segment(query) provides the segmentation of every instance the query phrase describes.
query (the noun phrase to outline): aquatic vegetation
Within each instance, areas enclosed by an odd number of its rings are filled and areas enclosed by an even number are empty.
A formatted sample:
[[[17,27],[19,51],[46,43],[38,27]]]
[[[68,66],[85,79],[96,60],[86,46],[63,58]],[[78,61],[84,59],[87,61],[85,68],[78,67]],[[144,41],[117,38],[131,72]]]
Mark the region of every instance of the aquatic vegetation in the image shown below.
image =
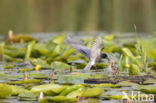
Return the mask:
[[[11,95],[12,91],[11,87],[5,84],[0,84],[0,89],[1,87],[0,92],[0,98],[6,98],[6,97]]]
[[[16,86],[12,85],[9,85],[9,86],[12,90],[12,91],[11,95],[14,96],[20,95],[19,94],[24,92],[28,92],[28,90],[21,87]]]
[[[36,101],[38,99],[36,99],[38,96],[38,94],[33,93],[29,91],[25,92],[23,92],[19,93],[18,98],[19,96],[19,100],[24,101]]]
[[[140,70],[138,66],[134,64],[132,64],[129,69],[129,75],[140,75]]]
[[[29,80],[17,81],[7,82],[7,84],[14,84],[18,85],[27,84],[41,84],[42,82],[42,80],[34,79],[27,79]]]
[[[155,44],[156,39],[146,40],[132,38],[132,42],[127,41],[128,38],[120,38],[120,36],[113,35],[103,36],[102,39],[104,47],[101,51],[108,55],[109,60],[107,60],[103,59],[99,62],[95,64],[95,66],[91,68],[90,72],[84,73],[82,70],[86,65],[89,60],[86,57],[64,42],[67,35],[59,35],[53,36],[44,42],[39,42],[37,38],[26,40],[22,43],[21,43],[23,36],[17,41],[8,40],[9,44],[2,42],[0,45],[0,55],[1,65],[0,82],[3,84],[0,84],[0,88],[5,88],[2,90],[0,90],[0,98],[4,98],[13,96],[20,101],[37,101],[41,103],[48,103],[52,102],[61,103],[74,103],[86,101],[92,103],[100,103],[100,101],[110,100],[114,100],[116,101],[121,100],[124,96],[123,92],[128,93],[131,91],[139,91],[142,93],[155,94],[156,74],[156,60],[155,51],[156,47]],[[114,61],[113,66],[120,72],[116,75],[108,75],[107,71],[110,64],[109,59]],[[81,38],[82,44],[90,48],[91,48],[95,38]],[[128,98],[132,98],[132,95],[127,94]],[[37,98],[41,93],[43,98]],[[3,92],[6,91],[6,93]]]
[[[88,88],[82,93],[82,97],[97,97],[101,95],[104,91],[104,89],[100,88],[95,88],[97,87],[93,88]]]
[[[39,93],[42,92],[46,94],[47,95],[56,95],[60,93],[66,88],[68,87],[66,86],[64,86],[56,84],[43,84],[45,85],[36,86],[32,87],[31,92],[35,93]]]
[[[38,42],[39,40],[30,36],[31,35],[23,34],[17,34],[19,35],[14,35],[10,38],[5,41],[8,43],[19,43],[24,42],[22,43],[27,42],[28,42],[33,40]]]

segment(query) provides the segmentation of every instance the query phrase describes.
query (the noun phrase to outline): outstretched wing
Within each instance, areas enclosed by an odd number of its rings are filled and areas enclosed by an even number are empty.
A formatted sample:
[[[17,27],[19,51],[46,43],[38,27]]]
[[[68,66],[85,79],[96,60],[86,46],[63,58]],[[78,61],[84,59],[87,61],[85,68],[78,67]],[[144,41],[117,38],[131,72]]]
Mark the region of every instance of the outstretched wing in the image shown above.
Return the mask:
[[[97,62],[98,61],[101,59],[101,50],[103,47],[103,42],[101,38],[99,37],[98,36],[93,44],[92,49],[91,47],[91,52],[90,56],[92,60],[93,59],[94,60],[95,58]]]
[[[80,43],[74,40],[72,40],[72,38],[68,36],[66,38],[67,43],[69,44],[78,51],[84,55],[89,59],[90,59],[90,49],[88,47],[84,46]]]

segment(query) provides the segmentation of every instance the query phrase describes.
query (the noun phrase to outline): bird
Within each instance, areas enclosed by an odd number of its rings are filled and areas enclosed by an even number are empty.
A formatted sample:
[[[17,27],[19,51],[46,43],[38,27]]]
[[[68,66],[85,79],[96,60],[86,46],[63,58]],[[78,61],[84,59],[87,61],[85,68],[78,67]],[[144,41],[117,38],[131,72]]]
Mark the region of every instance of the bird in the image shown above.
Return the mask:
[[[69,36],[67,36],[66,39],[67,43],[69,44],[75,49],[79,52],[86,56],[89,60],[88,64],[85,66],[84,71],[86,72],[90,71],[91,67],[97,62],[101,61],[102,58],[107,59],[108,59],[108,57],[106,53],[102,53],[101,51],[103,47],[103,42],[101,38],[102,37],[97,37],[94,42],[92,47],[90,50],[89,48],[74,40]]]
[[[115,65],[115,61],[113,59],[109,59],[109,65],[107,69],[108,74],[116,76],[118,75],[120,71]]]

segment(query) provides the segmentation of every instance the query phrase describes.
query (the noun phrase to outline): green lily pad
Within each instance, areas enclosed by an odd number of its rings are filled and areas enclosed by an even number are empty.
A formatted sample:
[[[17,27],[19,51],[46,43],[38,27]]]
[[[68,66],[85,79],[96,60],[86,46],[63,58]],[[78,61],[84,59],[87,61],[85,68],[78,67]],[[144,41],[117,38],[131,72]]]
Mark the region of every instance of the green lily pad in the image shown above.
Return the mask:
[[[85,87],[83,85],[80,84],[71,86],[68,87],[59,94],[61,96],[65,96],[71,92],[83,87]]]
[[[151,79],[153,78],[149,79],[148,79],[143,82],[143,84],[155,84],[156,83],[156,79]]]
[[[97,84],[93,86],[96,87],[112,87],[110,88],[120,87],[118,86],[113,84],[107,83],[103,83],[101,84]]]
[[[51,52],[51,50],[49,50],[48,46],[45,44],[38,43],[34,45],[33,51],[36,50],[39,54],[41,56],[49,56]]]
[[[11,95],[12,91],[12,90],[10,86],[5,84],[0,84],[0,89],[1,87],[0,92],[0,98],[5,98]]]
[[[60,75],[58,78],[58,82],[61,83],[76,83],[76,84],[80,83],[84,83],[84,79],[87,79],[91,76],[87,74],[72,74],[70,75]]]
[[[42,82],[42,80],[34,79],[27,79],[29,80],[17,81],[7,82],[7,84],[16,84],[20,85],[25,84],[41,84]]]
[[[112,95],[108,97],[109,99],[122,100],[122,98],[125,96],[123,95]]]
[[[97,97],[101,95],[104,91],[104,89],[102,88],[98,88],[94,87],[96,88],[88,88],[82,93],[82,97]]]
[[[125,81],[124,81],[117,83],[116,86],[128,87],[137,86],[138,84],[131,82]]]
[[[79,100],[76,98],[68,98],[64,96],[56,96],[46,99],[50,102],[64,103],[75,103]]]
[[[51,63],[51,68],[57,71],[57,70],[61,70],[62,72],[62,69],[68,69],[69,71],[70,67],[68,64],[61,62],[55,61]]]
[[[9,85],[12,90],[12,91],[11,95],[16,96],[21,93],[26,92],[28,92],[28,90],[24,89],[25,88],[15,86],[13,85]]]
[[[65,97],[70,98],[72,98],[81,97],[83,93],[85,90],[85,88],[79,88],[79,89],[71,92]]]
[[[32,87],[31,92],[35,93],[39,93],[42,92],[47,95],[56,95],[62,92],[67,86],[60,85],[56,84],[44,84],[46,85],[41,85]]]
[[[20,35],[15,35],[11,38],[6,40],[7,43],[12,43],[10,42],[16,43],[20,43],[21,41],[24,42],[28,42],[33,40],[38,42],[39,40],[30,36],[31,35],[23,34],[25,35],[22,34],[18,34]]]
[[[21,92],[18,96],[20,101],[21,100],[24,101],[22,100],[27,101],[36,101],[38,99],[35,97],[39,97],[38,96],[37,92],[36,94],[31,92]]]
[[[8,74],[0,73],[0,80],[6,80],[14,78],[8,75]]]
[[[156,94],[156,87],[154,86],[144,86],[140,85],[139,87],[138,85],[138,89],[143,92],[147,93]]]
[[[68,57],[75,52],[75,49],[71,49],[64,51],[64,53],[60,56],[63,58],[67,58]]]
[[[31,64],[35,66],[40,65],[41,67],[42,68],[47,69],[52,67],[45,61],[39,58],[37,59],[30,59]]]

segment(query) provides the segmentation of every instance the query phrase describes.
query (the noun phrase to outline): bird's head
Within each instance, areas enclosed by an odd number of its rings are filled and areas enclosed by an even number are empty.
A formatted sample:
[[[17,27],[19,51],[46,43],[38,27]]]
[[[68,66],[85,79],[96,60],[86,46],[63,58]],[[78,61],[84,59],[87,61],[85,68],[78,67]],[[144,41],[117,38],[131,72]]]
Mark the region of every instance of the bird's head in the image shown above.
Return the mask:
[[[101,56],[102,59],[109,59],[107,54],[106,53],[102,53]]]

